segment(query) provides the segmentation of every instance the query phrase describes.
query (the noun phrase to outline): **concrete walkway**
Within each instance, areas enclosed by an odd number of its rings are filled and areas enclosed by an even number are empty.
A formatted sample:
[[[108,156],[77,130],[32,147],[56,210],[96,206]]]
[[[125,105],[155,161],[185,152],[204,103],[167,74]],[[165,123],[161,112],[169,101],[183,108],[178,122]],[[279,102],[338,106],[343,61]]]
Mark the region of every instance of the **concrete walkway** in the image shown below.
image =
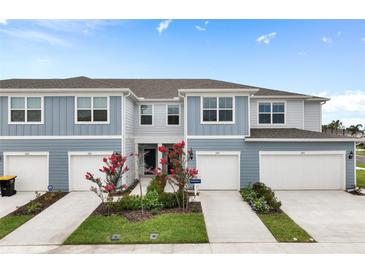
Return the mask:
[[[18,245],[49,245],[62,244],[67,237],[88,217],[101,202],[99,198],[92,192],[72,192],[67,195],[42,212],[8,235],[0,241],[0,246],[9,245],[15,246]]]
[[[257,216],[251,209],[248,204],[243,201],[238,191],[202,191],[200,195],[206,226],[210,243],[250,243],[276,242],[276,241],[270,232]]]
[[[350,194],[344,191],[276,191],[276,194],[282,202],[282,208],[292,219],[309,233],[316,241],[324,243],[338,243],[342,242],[351,243],[365,243],[365,196],[358,196]]]
[[[0,246],[0,254],[27,254],[34,253],[71,254],[161,254],[365,254],[365,243],[211,243],[209,244],[150,244],[128,245],[69,245],[61,246],[57,245],[37,246]]]
[[[36,196],[34,192],[16,192],[18,193],[14,195],[9,197],[0,197],[0,218],[1,218],[16,210],[16,208],[23,205],[27,203],[33,199],[37,197]]]

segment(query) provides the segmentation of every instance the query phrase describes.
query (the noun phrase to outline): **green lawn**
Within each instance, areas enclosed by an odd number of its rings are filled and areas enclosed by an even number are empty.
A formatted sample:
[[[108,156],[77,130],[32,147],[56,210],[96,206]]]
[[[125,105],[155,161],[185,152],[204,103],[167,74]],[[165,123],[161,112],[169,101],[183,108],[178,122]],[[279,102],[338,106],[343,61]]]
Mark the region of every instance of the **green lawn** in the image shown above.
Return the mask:
[[[314,242],[310,240],[311,236],[304,230],[293,221],[289,216],[282,212],[282,213],[258,214],[259,217],[273,235],[277,241],[282,242]],[[296,238],[297,240],[292,239]]]
[[[356,155],[365,156],[365,151],[356,151]]]
[[[358,187],[365,188],[365,171],[363,170],[356,170],[356,174],[357,184]]]
[[[0,239],[1,239],[26,222],[34,216],[32,215],[25,215],[21,216],[6,216],[0,219]]]
[[[356,163],[357,167],[365,168],[365,164],[363,164],[357,163],[357,165]]]
[[[208,242],[208,238],[205,225],[203,214],[199,213],[191,213],[189,214],[166,214],[158,215],[148,220],[139,222],[129,222],[126,218],[118,216],[91,216],[82,223],[78,229],[71,234],[64,244],[106,244],[115,243],[119,244],[146,243],[204,243]],[[121,241],[111,241],[109,237],[113,234],[121,234]],[[149,240],[150,232],[159,232],[158,240]]]

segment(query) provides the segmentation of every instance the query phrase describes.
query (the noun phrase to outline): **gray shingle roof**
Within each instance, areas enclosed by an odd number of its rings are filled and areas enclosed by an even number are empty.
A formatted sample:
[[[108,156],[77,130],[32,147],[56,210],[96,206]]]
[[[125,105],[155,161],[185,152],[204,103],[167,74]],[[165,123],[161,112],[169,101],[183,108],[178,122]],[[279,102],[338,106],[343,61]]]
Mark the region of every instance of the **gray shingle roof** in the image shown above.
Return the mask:
[[[320,132],[311,131],[298,129],[294,128],[280,128],[276,129],[251,129],[250,137],[247,137],[247,139],[257,138],[261,138],[263,139],[267,138],[278,139],[296,139],[294,138],[303,139],[326,139],[331,138],[336,139],[349,139],[349,141],[354,140],[353,137],[338,135],[333,135]]]
[[[0,80],[0,88],[3,89],[13,88],[17,89],[28,88],[40,89],[45,88],[130,88],[138,97],[151,98],[172,98],[178,96],[178,89],[222,89],[245,88],[255,88],[260,90],[254,95],[259,96],[307,96],[302,94],[276,90],[234,83],[209,79],[93,79],[83,76],[77,77],[62,79],[12,79]]]

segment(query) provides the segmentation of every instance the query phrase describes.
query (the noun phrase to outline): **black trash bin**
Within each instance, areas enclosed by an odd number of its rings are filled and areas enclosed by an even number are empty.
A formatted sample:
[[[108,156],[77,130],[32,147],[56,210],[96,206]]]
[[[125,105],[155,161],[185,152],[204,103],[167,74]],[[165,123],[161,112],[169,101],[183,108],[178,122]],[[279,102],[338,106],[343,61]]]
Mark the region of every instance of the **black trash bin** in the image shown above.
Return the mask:
[[[15,180],[16,176],[1,176],[0,178],[1,196],[11,196],[15,194],[16,194],[15,185]]]

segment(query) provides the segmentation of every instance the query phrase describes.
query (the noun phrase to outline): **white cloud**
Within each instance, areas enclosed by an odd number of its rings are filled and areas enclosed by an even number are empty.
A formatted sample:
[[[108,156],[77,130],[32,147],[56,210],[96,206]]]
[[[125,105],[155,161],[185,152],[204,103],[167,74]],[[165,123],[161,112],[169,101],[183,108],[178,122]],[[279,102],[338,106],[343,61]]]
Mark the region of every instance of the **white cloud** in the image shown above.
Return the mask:
[[[206,31],[206,28],[202,27],[198,25],[196,25],[195,28],[199,31]]]
[[[330,95],[327,93],[322,93],[321,97],[322,96],[329,97],[331,100],[327,102],[324,106],[323,110],[327,112],[338,112],[342,111],[351,112],[360,112],[364,113],[365,105],[365,91],[355,90],[357,91],[348,90],[350,91],[345,91],[344,93],[336,95]]]
[[[338,31],[337,34],[337,36],[341,36],[342,35],[342,31]]]
[[[7,25],[8,23],[6,19],[0,19],[0,25]]]
[[[349,90],[340,94],[332,95],[327,92],[323,92],[315,94],[314,95],[322,97],[326,97],[331,98],[323,106],[324,123],[339,119],[343,122],[345,126],[349,126],[353,124],[365,124],[365,114],[364,110],[365,102],[365,91],[357,90]]]
[[[365,37],[361,39],[363,41],[361,42],[365,42]]]
[[[304,56],[308,54],[305,52],[297,52],[297,55],[302,56]]]
[[[321,38],[321,41],[326,44],[332,44],[333,41],[332,38],[328,37],[325,37],[325,36]]]
[[[163,31],[167,30],[172,21],[171,19],[167,19],[169,20],[165,20],[160,22],[158,27],[156,28],[160,35],[161,35]]]
[[[257,43],[262,44],[262,43],[264,44],[268,44],[272,41],[271,40],[275,38],[277,34],[276,32],[270,32],[272,33],[262,35],[256,39]]]
[[[195,28],[199,31],[206,31],[207,30],[207,26],[209,23],[209,21],[208,20],[204,21],[204,22],[203,26],[197,25],[195,25]]]
[[[60,32],[70,32],[88,34],[93,30],[103,28],[101,27],[120,24],[126,22],[119,20],[36,20],[32,22],[39,27],[48,29],[53,31]]]
[[[66,47],[70,46],[70,43],[58,37],[44,32],[29,30],[20,30],[16,29],[4,30],[0,29],[0,33],[1,32],[7,35],[23,39],[27,39],[40,42],[46,42],[52,45],[62,46]]]

